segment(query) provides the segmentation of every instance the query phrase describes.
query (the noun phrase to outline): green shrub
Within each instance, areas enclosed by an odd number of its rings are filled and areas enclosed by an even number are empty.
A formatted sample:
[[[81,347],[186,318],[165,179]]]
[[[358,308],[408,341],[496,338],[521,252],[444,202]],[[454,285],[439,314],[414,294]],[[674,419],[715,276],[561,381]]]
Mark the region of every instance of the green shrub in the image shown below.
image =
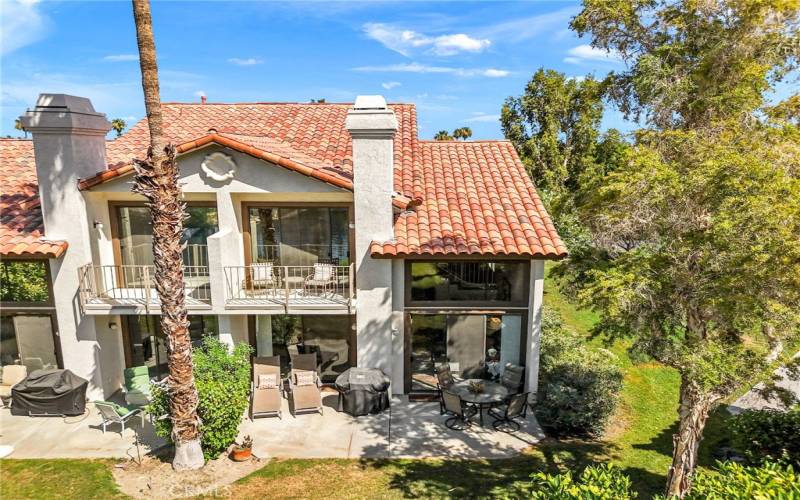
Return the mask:
[[[227,346],[214,336],[208,336],[203,339],[201,346],[193,350],[194,374],[199,397],[198,413],[201,420],[202,446],[205,458],[209,460],[217,457],[233,443],[237,436],[240,423],[249,403],[250,377],[250,359],[251,347],[244,343],[237,344],[230,353]],[[152,391],[152,402],[148,407],[148,412],[157,416],[168,414],[168,405],[165,391],[159,385],[154,385]],[[171,439],[172,423],[167,417],[156,421],[156,433],[163,438]]]
[[[562,474],[548,474],[540,472],[532,475],[530,498],[534,499],[559,500],[578,499],[607,500],[623,500],[635,498],[637,494],[631,490],[632,485],[630,479],[613,466],[608,464],[586,467],[577,480],[573,479],[572,473],[568,471]]]
[[[689,500],[734,499],[795,499],[800,498],[800,476],[793,469],[791,465],[781,465],[767,462],[760,466],[743,466],[734,462],[718,462],[716,471],[698,470],[694,478],[691,492],[685,498]]]
[[[751,464],[758,464],[765,461],[788,462],[800,467],[800,408],[796,408],[787,412],[774,410],[748,410],[730,419],[730,425],[733,446],[746,457]]]
[[[622,384],[622,374],[609,353],[591,350],[585,346],[583,340],[573,332],[564,328],[558,315],[546,309],[543,320],[540,362],[540,380],[535,411],[538,420],[550,432],[557,435],[597,436],[602,433],[617,404]]]

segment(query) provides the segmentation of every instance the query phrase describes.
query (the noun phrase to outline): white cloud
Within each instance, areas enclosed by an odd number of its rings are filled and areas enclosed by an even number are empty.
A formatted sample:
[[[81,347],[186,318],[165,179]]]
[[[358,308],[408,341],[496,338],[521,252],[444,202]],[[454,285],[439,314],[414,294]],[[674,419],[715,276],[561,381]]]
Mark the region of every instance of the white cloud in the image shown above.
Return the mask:
[[[263,60],[253,57],[248,58],[229,58],[228,61],[229,63],[240,66],[250,66],[262,64]]]
[[[582,10],[577,6],[570,6],[556,11],[538,15],[521,18],[488,26],[478,31],[479,36],[495,40],[500,40],[505,43],[516,43],[528,40],[543,35],[554,36],[550,34],[558,28],[566,25],[572,17]]]
[[[118,54],[116,55],[108,55],[103,58],[104,60],[112,62],[119,62],[138,61],[140,57],[136,54]]]
[[[206,97],[206,94],[204,90],[198,90],[194,92],[193,95],[197,97]]]
[[[481,112],[475,112],[472,117],[462,120],[467,123],[478,122],[497,122],[501,119],[499,114],[488,114]]]
[[[483,51],[491,45],[491,40],[475,38],[463,33],[449,34],[434,36],[430,36],[411,30],[401,29],[391,25],[382,23],[367,23],[362,26],[365,33],[368,37],[377,41],[389,49],[408,57],[417,49],[427,49],[425,52],[440,56],[449,56],[464,52],[470,52],[475,53]]]
[[[491,68],[486,69],[474,68],[462,68],[443,66],[437,66],[427,65],[413,62],[411,63],[406,63],[378,66],[364,66],[353,68],[354,71],[363,72],[407,73],[430,74],[452,74],[457,76],[468,77],[481,76],[494,78],[510,76],[511,72],[506,70]]]
[[[3,0],[2,13],[0,17],[0,54],[4,55],[43,39],[49,30],[49,21],[39,10],[37,0]]]
[[[589,61],[595,61],[613,63],[617,63],[622,62],[622,57],[617,51],[605,51],[605,50],[593,47],[587,44],[583,44],[572,48],[567,51],[568,57],[564,57],[564,62],[575,64],[580,64]]]
[[[487,69],[483,72],[484,76],[495,78],[500,77],[505,77],[510,75],[510,71],[506,70],[500,70],[498,69],[491,68]]]
[[[389,82],[385,82],[380,85],[386,90],[390,90],[394,88],[398,87],[402,85],[400,82],[395,81],[391,81]]]

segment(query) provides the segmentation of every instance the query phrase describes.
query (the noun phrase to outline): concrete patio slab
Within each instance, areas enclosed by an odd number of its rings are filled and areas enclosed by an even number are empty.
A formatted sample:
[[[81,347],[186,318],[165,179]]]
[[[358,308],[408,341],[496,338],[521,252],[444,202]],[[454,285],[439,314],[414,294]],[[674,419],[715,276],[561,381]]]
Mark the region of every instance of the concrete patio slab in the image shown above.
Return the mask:
[[[282,419],[275,417],[258,418],[254,421],[244,417],[239,436],[250,435],[254,441],[254,454],[260,458],[418,458],[439,457],[473,459],[484,458],[505,458],[517,455],[544,437],[540,427],[533,416],[529,414],[518,432],[511,434],[495,431],[491,426],[491,417],[486,417],[486,427],[481,427],[476,423],[464,432],[447,429],[437,403],[408,401],[407,397],[393,397],[390,410],[378,415],[370,415],[356,418],[336,411],[337,393],[327,392],[323,396],[324,414],[299,414],[293,418],[285,399]],[[116,423],[103,435],[100,425],[101,419],[93,405],[89,405],[89,413],[82,417],[36,417],[12,416],[8,409],[0,409],[0,444],[15,447],[9,458],[131,458],[137,456],[135,441],[138,432],[142,454],[165,445],[165,441],[155,436],[153,427],[146,418],[143,427],[137,417],[121,437]]]

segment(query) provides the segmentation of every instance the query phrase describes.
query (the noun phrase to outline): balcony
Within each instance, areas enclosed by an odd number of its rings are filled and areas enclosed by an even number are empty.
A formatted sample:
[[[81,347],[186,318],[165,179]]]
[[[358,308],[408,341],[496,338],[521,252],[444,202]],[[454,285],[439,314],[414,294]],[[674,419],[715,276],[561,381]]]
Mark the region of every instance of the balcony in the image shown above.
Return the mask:
[[[160,301],[155,288],[154,273],[154,265],[96,265],[88,264],[79,268],[79,300],[82,311],[92,314],[130,313],[158,314],[160,310]],[[187,310],[209,310],[211,297],[209,271],[208,266],[184,266],[184,280]]]
[[[245,266],[229,266],[224,268],[226,287],[226,309],[274,309],[289,313],[295,310],[349,310],[355,297],[354,286],[354,265],[317,264],[304,266],[283,266],[270,263],[258,263]]]

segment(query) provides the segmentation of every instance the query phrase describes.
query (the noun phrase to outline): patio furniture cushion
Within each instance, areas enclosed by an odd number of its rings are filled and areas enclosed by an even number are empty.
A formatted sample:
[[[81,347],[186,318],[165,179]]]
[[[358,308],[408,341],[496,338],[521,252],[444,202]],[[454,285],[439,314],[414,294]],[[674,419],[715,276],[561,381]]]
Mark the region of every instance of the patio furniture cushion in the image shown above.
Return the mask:
[[[319,282],[326,282],[332,279],[333,275],[334,269],[332,264],[320,263],[316,263],[314,266],[314,271],[312,281]]]
[[[270,262],[264,263],[255,263],[251,264],[251,278],[254,285],[259,286],[270,284],[274,279],[274,264]]]
[[[260,389],[274,389],[278,387],[278,375],[274,373],[263,373],[258,375],[257,388]]]
[[[93,402],[96,404],[106,405],[112,407],[117,414],[121,417],[126,415],[131,412],[131,409],[113,402],[109,401],[98,400]]]
[[[306,371],[297,371],[295,374],[295,384],[298,386],[302,386],[315,385],[316,379],[316,375],[314,372]]]
[[[3,367],[2,376],[2,385],[10,387],[20,382],[26,378],[27,374],[27,367],[24,365],[7,365]]]

